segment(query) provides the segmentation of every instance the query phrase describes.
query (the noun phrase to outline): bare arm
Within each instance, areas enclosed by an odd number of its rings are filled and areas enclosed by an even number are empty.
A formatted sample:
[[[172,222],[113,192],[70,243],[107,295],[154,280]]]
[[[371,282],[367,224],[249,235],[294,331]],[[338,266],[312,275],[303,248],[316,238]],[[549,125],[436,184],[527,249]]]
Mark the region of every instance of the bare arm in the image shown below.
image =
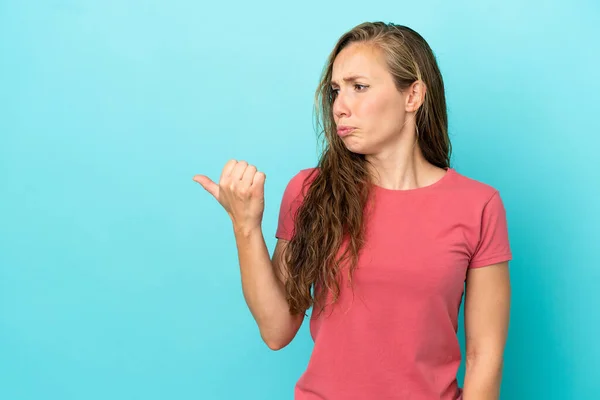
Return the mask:
[[[470,269],[467,275],[467,284],[465,298],[466,369],[463,396],[463,400],[499,400],[503,361],[503,355],[509,323],[510,295],[511,290],[509,278],[508,261],[480,268]]]
[[[297,333],[304,319],[304,314],[294,315],[290,314],[284,287],[287,276],[282,254],[288,242],[280,239],[277,243],[271,261],[265,242],[262,231],[257,229],[246,232],[234,229],[235,234],[241,273],[242,285],[245,300],[259,328],[262,339],[273,350],[281,349],[290,343]]]
[[[206,176],[198,174],[193,178],[221,204],[231,219],[233,225],[238,253],[244,298],[259,328],[261,336],[270,349],[277,350],[289,344],[297,332],[303,320],[304,315],[290,315],[284,288],[287,269],[281,256],[287,242],[279,240],[274,251],[274,257],[271,261],[261,228],[262,217],[264,210],[264,187],[266,175],[245,161],[229,160],[224,166],[218,185]]]

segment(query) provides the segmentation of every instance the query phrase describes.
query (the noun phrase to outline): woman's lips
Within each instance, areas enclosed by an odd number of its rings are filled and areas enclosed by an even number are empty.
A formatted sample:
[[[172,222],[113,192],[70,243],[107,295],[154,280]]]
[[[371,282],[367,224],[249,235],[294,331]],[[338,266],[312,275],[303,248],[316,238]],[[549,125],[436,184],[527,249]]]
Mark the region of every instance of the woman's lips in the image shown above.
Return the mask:
[[[356,128],[348,127],[343,127],[345,128],[341,128],[337,129],[337,133],[340,137],[344,137],[350,134]]]

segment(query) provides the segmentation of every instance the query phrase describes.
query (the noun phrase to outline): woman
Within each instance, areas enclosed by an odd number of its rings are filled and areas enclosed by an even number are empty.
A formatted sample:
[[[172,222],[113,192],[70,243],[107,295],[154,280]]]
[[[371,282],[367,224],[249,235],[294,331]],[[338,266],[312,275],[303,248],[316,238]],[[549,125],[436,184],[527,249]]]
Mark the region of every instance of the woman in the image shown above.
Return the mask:
[[[315,344],[307,369],[296,385],[295,398],[336,400],[363,399],[448,399],[480,400],[498,399],[509,316],[510,290],[508,262],[511,258],[505,212],[499,193],[495,188],[462,175],[449,166],[451,147],[447,130],[447,116],[443,81],[434,56],[424,38],[406,26],[378,23],[362,23],[341,37],[330,56],[315,98],[326,143],[318,167],[301,170],[291,179],[284,192],[276,235],[278,240],[271,260],[261,231],[265,175],[247,162],[232,160],[225,165],[218,185],[202,174],[195,179],[221,203],[232,219],[240,262],[244,296],[267,345],[274,350],[285,346],[294,338],[308,309],[313,307],[309,327]],[[456,376],[461,357],[457,333],[457,320],[463,293],[465,297],[466,372],[463,389],[458,386]]]

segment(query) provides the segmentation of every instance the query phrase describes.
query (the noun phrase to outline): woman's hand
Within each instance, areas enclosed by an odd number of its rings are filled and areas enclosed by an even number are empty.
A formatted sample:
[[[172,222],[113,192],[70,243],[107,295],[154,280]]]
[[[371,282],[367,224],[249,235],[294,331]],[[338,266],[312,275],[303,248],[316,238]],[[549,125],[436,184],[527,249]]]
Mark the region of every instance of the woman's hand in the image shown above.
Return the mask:
[[[256,167],[244,161],[230,160],[225,164],[218,185],[205,175],[194,175],[193,180],[197,182],[217,200],[223,207],[231,218],[235,231],[248,232],[261,227],[262,220],[264,209],[264,186],[266,175],[262,172],[258,172]]]

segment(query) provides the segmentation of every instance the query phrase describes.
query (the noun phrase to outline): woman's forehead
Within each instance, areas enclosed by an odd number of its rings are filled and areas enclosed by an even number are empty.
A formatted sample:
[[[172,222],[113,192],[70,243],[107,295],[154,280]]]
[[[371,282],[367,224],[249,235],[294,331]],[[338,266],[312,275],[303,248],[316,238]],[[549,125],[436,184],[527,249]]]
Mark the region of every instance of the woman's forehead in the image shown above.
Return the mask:
[[[372,80],[377,78],[386,71],[386,67],[380,55],[372,50],[369,46],[361,45],[363,46],[355,46],[344,48],[338,55],[334,61],[332,71],[331,84],[338,84],[341,82],[353,82],[359,79],[368,79]]]

